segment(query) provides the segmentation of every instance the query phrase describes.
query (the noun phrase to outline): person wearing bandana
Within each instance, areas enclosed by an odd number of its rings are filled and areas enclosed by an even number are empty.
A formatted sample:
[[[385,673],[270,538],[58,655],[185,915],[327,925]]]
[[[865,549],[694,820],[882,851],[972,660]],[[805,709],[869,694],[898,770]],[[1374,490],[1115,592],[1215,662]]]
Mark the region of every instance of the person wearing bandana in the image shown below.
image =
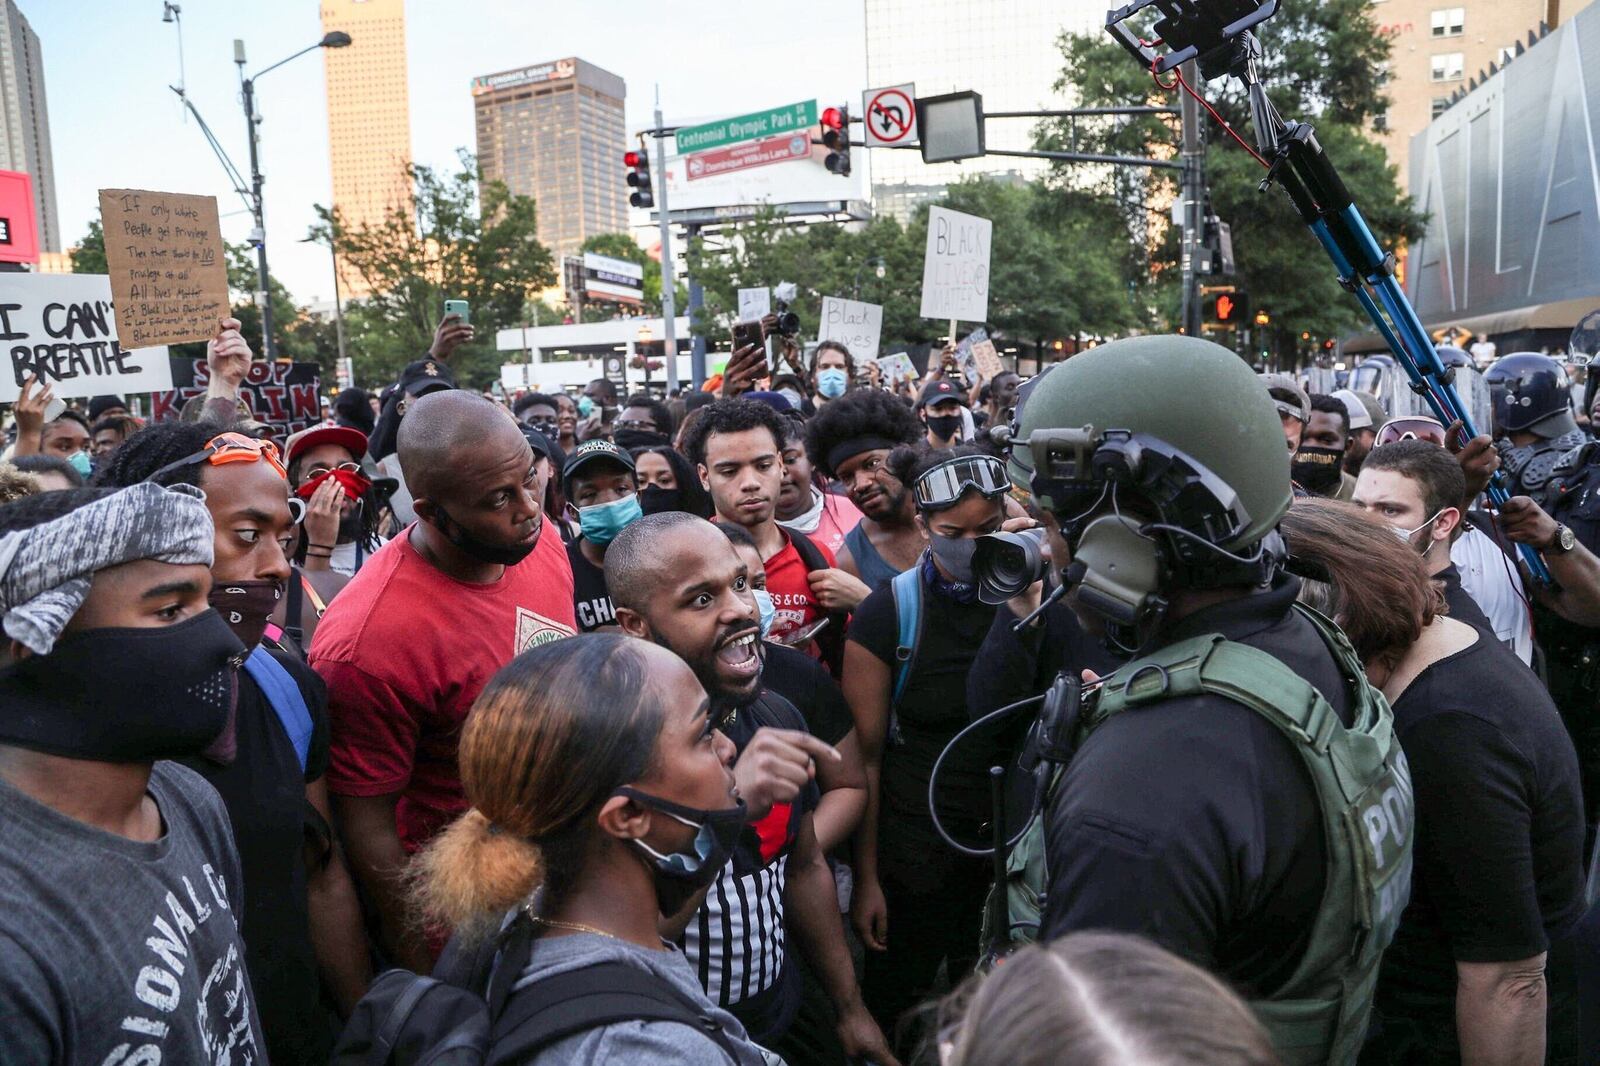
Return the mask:
[[[358,898],[330,827],[331,813],[325,774],[330,756],[326,687],[295,650],[284,650],[269,619],[284,597],[291,571],[286,554],[304,505],[292,499],[276,446],[204,423],[163,422],[140,431],[121,447],[104,473],[109,484],[187,485],[201,491],[214,528],[210,602],[249,653],[238,676],[237,697],[228,725],[208,750],[179,760],[205,778],[223,798],[240,852],[245,904],[238,915],[246,944],[245,961],[255,988],[272,1062],[324,1061],[329,1051],[328,1027],[320,1005],[322,987],[343,1015],[363,993],[370,977]]]
[[[888,457],[888,472],[913,493],[917,527],[928,544],[916,567],[921,585],[921,633],[899,701],[893,699],[899,630],[896,594],[892,585],[873,592],[856,611],[846,644],[843,690],[855,719],[868,774],[868,810],[856,838],[851,919],[867,950],[863,994],[878,1023],[888,1031],[904,1013],[931,995],[942,966],[956,983],[974,966],[990,866],[984,859],[955,854],[936,836],[929,813],[929,786],[934,763],[954,735],[970,723],[965,702],[966,676],[995,617],[996,607],[979,602],[972,560],[979,536],[1033,524],[1028,519],[1006,520],[1005,500],[1011,486],[1003,463],[972,444],[934,450],[919,446],[899,447]],[[959,840],[975,838],[990,809],[987,769],[999,756],[978,744],[962,747],[941,772],[939,815]]]
[[[374,492],[374,481],[361,466],[368,447],[368,437],[357,429],[335,425],[317,425],[290,436],[285,445],[285,461],[293,494],[307,504],[308,512],[298,554],[308,569],[318,569],[324,559],[326,568],[350,578],[359,570],[367,558],[387,541],[377,533],[380,506]],[[311,516],[321,511],[330,511],[337,504],[337,523],[333,536],[325,540],[313,540],[311,532],[327,538],[327,530],[315,527]]]
[[[1336,397],[1318,394],[1311,397],[1310,412],[1298,448],[1293,454],[1291,465],[1291,478],[1311,495],[1347,501],[1352,500],[1356,480],[1343,469],[1349,434],[1349,415],[1345,404]]]
[[[244,645],[207,601],[213,552],[212,522],[199,490],[142,484],[130,487],[74,489],[28,497],[0,507],[0,622],[5,638],[0,664],[0,952],[0,1058],[18,1063],[212,1062],[225,1052],[235,1062],[267,1060],[239,923],[247,891],[224,804],[199,774],[171,760],[191,761],[216,748],[230,721]]]

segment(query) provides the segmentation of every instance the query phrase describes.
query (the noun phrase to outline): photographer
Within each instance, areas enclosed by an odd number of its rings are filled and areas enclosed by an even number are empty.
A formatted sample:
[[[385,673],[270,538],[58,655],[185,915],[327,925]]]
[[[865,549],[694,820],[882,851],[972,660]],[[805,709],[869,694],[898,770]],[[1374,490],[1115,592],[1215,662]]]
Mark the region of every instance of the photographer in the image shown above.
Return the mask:
[[[928,788],[935,759],[968,719],[959,694],[977,647],[996,610],[978,601],[970,562],[978,538],[1001,529],[1006,520],[1004,501],[1010,488],[1002,463],[970,446],[941,450],[900,447],[888,457],[889,473],[911,489],[916,505],[916,527],[929,544],[918,564],[867,598],[856,612],[845,649],[844,685],[868,767],[868,812],[855,841],[856,888],[850,916],[868,949],[863,990],[868,1005],[885,1030],[932,991],[942,963],[956,982],[975,963],[979,917],[990,876],[986,862],[949,851],[934,831],[928,808]],[[957,833],[975,837],[989,807],[988,753],[968,748],[942,779],[940,818]],[[920,618],[910,633],[900,619],[906,602]]]

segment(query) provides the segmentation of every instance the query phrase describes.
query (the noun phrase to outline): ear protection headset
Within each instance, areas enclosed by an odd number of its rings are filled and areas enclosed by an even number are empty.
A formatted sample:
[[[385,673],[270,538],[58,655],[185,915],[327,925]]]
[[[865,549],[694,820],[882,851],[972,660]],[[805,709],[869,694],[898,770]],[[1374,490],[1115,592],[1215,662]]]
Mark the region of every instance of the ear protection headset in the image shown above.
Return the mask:
[[[1092,425],[1074,429],[1039,429],[1010,445],[1028,447],[1034,464],[1030,488],[1038,503],[1056,514],[1074,554],[1068,578],[1077,577],[1077,600],[1135,640],[1112,639],[1136,648],[1168,609],[1164,591],[1258,582],[1269,578],[1284,553],[1276,533],[1269,534],[1250,556],[1237,555],[1222,546],[1236,540],[1251,524],[1239,494],[1196,459],[1153,436],[1117,428],[1099,434]],[[1118,490],[1124,490],[1157,511],[1158,521],[1146,523],[1117,509]],[[1109,495],[1114,513],[1083,521]]]

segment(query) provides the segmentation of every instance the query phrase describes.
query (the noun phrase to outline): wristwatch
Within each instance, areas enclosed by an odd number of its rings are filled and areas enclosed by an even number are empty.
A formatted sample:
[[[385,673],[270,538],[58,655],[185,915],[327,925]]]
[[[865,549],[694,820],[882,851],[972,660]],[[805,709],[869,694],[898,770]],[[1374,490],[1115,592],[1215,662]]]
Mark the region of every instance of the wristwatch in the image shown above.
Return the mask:
[[[1545,548],[1546,552],[1561,554],[1571,551],[1576,542],[1576,537],[1572,530],[1563,524],[1557,523],[1556,532],[1550,543]]]

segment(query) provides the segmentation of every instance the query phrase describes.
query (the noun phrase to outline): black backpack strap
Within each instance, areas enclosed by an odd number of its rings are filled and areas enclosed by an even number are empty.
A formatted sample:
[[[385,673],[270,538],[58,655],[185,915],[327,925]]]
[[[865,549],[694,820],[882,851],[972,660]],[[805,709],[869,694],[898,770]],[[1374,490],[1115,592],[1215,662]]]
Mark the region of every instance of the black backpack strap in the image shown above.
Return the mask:
[[[607,961],[540,980],[521,994],[510,996],[495,1022],[490,1066],[528,1061],[536,1052],[560,1040],[610,1024],[629,1021],[671,1021],[699,1031],[722,1048],[732,1063],[741,1061],[736,1046],[707,1008],[691,1003],[661,978],[623,961]]]

